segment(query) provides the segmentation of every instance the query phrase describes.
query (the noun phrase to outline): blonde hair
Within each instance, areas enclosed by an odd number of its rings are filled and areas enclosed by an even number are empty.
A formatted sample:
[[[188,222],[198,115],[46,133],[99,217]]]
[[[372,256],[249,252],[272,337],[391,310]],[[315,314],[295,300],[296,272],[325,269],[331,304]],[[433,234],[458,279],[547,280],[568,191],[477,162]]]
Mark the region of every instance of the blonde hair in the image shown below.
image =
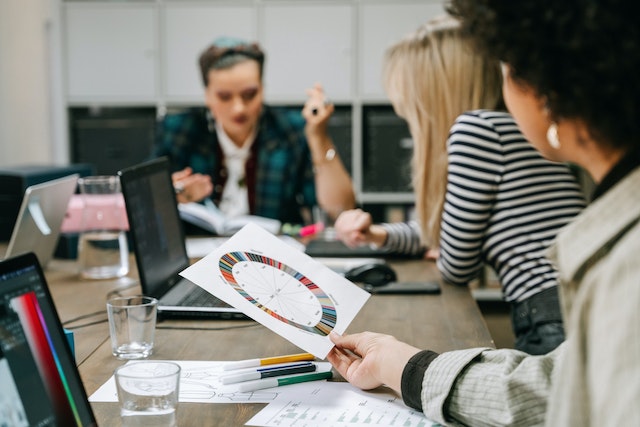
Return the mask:
[[[445,16],[430,21],[386,51],[383,72],[384,86],[396,113],[407,121],[414,143],[412,166],[412,183],[416,197],[416,211],[422,232],[422,240],[429,247],[439,246],[441,220],[446,189],[447,161],[446,141],[455,119],[463,112],[476,109],[496,109],[502,107],[501,86],[502,82],[499,64],[473,51],[461,34],[459,22],[451,17]]]

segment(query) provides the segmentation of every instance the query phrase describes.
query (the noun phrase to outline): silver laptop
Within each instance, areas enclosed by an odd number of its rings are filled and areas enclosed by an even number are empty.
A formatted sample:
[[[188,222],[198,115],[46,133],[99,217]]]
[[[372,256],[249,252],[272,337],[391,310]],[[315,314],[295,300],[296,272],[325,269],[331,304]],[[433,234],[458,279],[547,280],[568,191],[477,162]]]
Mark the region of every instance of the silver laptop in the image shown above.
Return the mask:
[[[16,222],[14,227],[5,257],[13,256],[29,252],[34,252],[42,266],[46,266],[54,254],[60,233],[60,229],[66,213],[69,202],[76,189],[79,174],[75,174],[65,177],[30,186],[26,189]]]
[[[160,317],[175,318],[203,317],[215,319],[248,319],[240,312],[178,274],[190,265],[186,249],[185,237],[178,211],[168,160],[163,157],[118,171],[125,203],[133,246],[143,294],[159,299],[158,312]]]

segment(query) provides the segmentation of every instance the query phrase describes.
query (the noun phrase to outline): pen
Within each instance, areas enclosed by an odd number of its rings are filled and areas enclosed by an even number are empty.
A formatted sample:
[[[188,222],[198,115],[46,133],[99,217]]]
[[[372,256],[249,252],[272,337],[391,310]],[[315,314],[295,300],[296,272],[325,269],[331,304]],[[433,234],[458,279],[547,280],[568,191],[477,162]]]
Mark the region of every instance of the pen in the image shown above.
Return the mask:
[[[332,371],[326,371],[324,372],[318,372],[281,378],[268,378],[251,381],[238,384],[238,390],[241,392],[247,392],[287,385],[317,380],[328,379],[332,377]]]
[[[267,365],[301,361],[310,361],[315,359],[315,356],[309,353],[303,353],[301,354],[296,354],[258,359],[250,359],[241,361],[233,362],[223,365],[223,370],[227,371],[236,369],[256,367]]]
[[[222,384],[229,384],[274,377],[311,372],[316,371],[316,365],[310,362],[303,362],[305,363],[266,368],[261,368],[254,371],[228,375],[221,378]]]

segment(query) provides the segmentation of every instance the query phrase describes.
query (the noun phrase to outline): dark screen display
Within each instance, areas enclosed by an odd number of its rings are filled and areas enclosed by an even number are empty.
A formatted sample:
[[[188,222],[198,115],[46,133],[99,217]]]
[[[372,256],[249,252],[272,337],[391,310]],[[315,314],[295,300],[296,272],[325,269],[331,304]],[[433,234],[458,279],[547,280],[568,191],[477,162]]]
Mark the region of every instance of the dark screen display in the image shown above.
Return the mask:
[[[129,221],[135,244],[135,248],[138,265],[145,292],[150,295],[159,296],[168,290],[162,288],[167,286],[167,278],[178,277],[177,273],[188,267],[189,262],[184,243],[184,239],[172,184],[167,170],[163,169],[157,172],[141,173],[136,176],[130,176],[122,181],[122,186],[125,197]]]
[[[91,426],[96,424],[61,325],[34,255],[29,254],[18,258],[29,262],[16,262],[12,259],[0,263],[0,379],[0,426]]]

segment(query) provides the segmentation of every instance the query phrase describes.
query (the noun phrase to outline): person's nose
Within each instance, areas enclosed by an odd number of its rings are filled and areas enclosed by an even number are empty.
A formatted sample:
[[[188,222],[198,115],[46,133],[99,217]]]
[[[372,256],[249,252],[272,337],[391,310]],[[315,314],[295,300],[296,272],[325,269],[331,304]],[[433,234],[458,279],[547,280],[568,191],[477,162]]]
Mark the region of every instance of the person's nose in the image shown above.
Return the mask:
[[[235,97],[233,100],[233,106],[232,104],[233,112],[236,113],[243,113],[246,107],[244,102],[241,97]]]

